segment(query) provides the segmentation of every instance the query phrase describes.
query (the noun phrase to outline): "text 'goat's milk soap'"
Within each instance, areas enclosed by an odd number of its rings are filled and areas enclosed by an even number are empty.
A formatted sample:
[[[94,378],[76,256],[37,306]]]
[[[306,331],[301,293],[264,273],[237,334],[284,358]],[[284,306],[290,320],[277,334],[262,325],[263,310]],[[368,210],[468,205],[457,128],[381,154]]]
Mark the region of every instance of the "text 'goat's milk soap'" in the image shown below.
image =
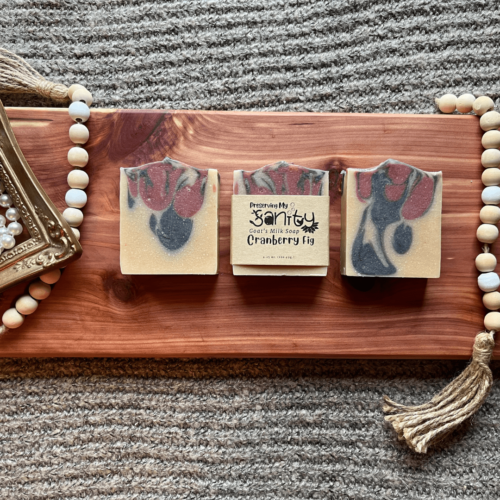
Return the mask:
[[[388,160],[377,167],[369,169],[348,169],[343,179],[342,207],[341,273],[350,276],[408,277],[435,278],[440,277],[441,247],[442,172],[425,172],[412,166],[393,160]]]
[[[328,238],[329,234],[328,220],[329,214],[329,177],[327,171],[311,169],[281,161],[272,165],[268,165],[254,171],[234,171],[233,186],[231,240],[231,259],[234,275],[325,276],[328,268],[329,254]]]
[[[153,163],[138,167],[121,169],[120,190],[120,256],[122,274],[218,274],[218,223],[219,179],[217,170],[201,170],[166,157],[162,162]]]

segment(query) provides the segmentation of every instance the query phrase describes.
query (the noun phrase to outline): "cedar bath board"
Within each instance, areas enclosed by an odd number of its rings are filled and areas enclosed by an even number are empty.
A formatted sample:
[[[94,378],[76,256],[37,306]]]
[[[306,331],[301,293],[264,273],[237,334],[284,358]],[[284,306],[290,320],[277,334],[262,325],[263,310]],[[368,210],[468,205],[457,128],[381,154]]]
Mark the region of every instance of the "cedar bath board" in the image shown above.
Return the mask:
[[[88,144],[90,183],[82,233],[83,258],[69,266],[50,296],[19,330],[10,331],[0,339],[1,356],[228,357],[469,358],[475,334],[482,328],[484,313],[473,260],[481,248],[475,237],[481,205],[481,137],[478,119],[474,116],[163,111],[93,110],[89,124],[91,138]],[[391,157],[426,170],[444,172],[441,279],[343,278],[339,271],[340,223],[339,175],[347,167],[370,168]],[[219,169],[221,178],[220,243],[220,274],[216,276],[122,276],[119,265],[119,169],[160,160],[167,155],[196,167]],[[233,277],[229,259],[232,172],[236,169],[250,170],[284,159],[304,166],[329,170],[331,201],[330,266],[327,278],[259,277]],[[71,122],[66,109],[35,109],[7,108],[19,144],[38,179],[61,211],[65,207],[66,176],[70,169],[65,156],[72,145],[67,134]],[[1,311],[7,309],[24,287],[20,285],[2,294]]]

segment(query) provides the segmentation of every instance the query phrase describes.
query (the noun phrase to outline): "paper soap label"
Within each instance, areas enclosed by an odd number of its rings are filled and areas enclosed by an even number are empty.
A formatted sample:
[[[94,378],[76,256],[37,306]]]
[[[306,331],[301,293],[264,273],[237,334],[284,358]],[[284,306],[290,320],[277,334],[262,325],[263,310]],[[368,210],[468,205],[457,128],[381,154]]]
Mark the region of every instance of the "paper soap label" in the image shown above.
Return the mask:
[[[242,265],[329,266],[329,196],[274,195],[233,195],[231,214],[231,265]]]

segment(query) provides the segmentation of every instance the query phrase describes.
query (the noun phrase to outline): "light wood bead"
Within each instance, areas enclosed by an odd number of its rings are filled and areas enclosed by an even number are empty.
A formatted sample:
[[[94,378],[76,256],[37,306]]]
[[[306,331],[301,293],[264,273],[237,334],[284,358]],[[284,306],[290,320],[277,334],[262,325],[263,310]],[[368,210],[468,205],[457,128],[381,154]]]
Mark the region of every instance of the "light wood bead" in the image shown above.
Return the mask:
[[[62,215],[71,227],[79,227],[83,221],[84,216],[80,209],[75,208],[71,207],[66,209],[65,209]]]
[[[485,186],[495,186],[500,184],[500,169],[496,168],[488,168],[483,171],[481,178],[482,181]]]
[[[497,264],[497,260],[495,256],[491,253],[482,253],[477,256],[475,260],[476,268],[481,272],[493,272]]]
[[[491,130],[482,135],[482,146],[486,149],[496,149],[500,148],[500,131],[498,130]]]
[[[497,224],[500,220],[500,207],[491,205],[487,205],[482,208],[480,212],[480,219],[482,223],[489,224]]]
[[[89,176],[85,171],[76,169],[69,172],[67,179],[68,184],[71,188],[78,189],[84,189],[88,186],[89,182]],[[487,172],[488,170],[484,171]],[[495,169],[490,169],[493,170]]]
[[[498,310],[500,307],[500,294],[497,290],[493,292],[489,292],[484,294],[483,297],[483,303],[486,308],[490,310]]]
[[[80,147],[72,147],[68,152],[68,161],[70,165],[83,168],[88,164],[89,157],[88,152],[84,149]]]
[[[29,292],[32,297],[37,300],[44,300],[49,297],[52,289],[50,285],[38,280],[31,283],[29,287]]]
[[[72,228],[73,233],[74,233],[77,240],[78,240],[79,242],[81,235],[80,231],[76,228]]]
[[[70,127],[69,132],[69,136],[71,141],[76,144],[83,145],[88,141],[89,137],[89,131],[87,127],[81,123],[76,123]]]
[[[460,96],[457,98],[456,109],[461,113],[468,113],[472,110],[472,106],[475,100],[476,99],[474,95],[470,94],[464,94]]]
[[[494,108],[494,103],[492,99],[486,96],[480,96],[474,101],[473,106],[473,110],[476,115],[481,116]]]
[[[485,131],[496,129],[500,128],[500,113],[494,111],[489,111],[482,115],[480,119],[480,127]]]
[[[78,84],[74,84],[70,86],[68,90],[68,96],[71,101],[73,96],[73,95],[76,90],[78,89],[82,89],[86,88],[82,85]]]
[[[478,227],[477,232],[477,239],[481,242],[490,244],[496,241],[499,235],[499,231],[496,225],[488,224],[483,224]]]
[[[484,168],[495,168],[500,166],[500,149],[486,149],[482,154],[481,158],[481,162]]]
[[[500,285],[500,278],[497,273],[490,272],[488,273],[484,273],[478,276],[478,285],[481,290],[485,292],[491,292],[497,290]]]
[[[24,316],[18,312],[15,308],[10,308],[4,312],[2,318],[2,322],[6,327],[10,329],[14,329],[19,327],[23,324],[24,320]]]
[[[489,330],[493,330],[497,331],[500,330],[500,312],[499,312],[493,311],[495,312],[491,312],[487,313],[484,319],[484,324],[486,329]]]
[[[85,102],[86,105],[90,107],[92,105],[93,99],[92,95],[88,90],[84,88],[79,88],[81,89],[76,89],[71,98],[73,102]]]
[[[66,204],[70,207],[78,208],[82,208],[86,205],[87,201],[87,196],[84,190],[78,189],[71,189],[66,192],[65,198]]]
[[[71,104],[68,109],[69,114],[72,119],[76,122],[80,123],[84,123],[88,120],[90,116],[90,112],[89,108],[84,102],[76,101]]]
[[[6,325],[1,324],[0,327],[0,336],[7,332],[10,329],[5,326]]]
[[[16,302],[15,307],[18,312],[23,315],[29,315],[35,312],[38,307],[38,302],[34,298],[29,295],[22,295]]]
[[[53,270],[40,276],[40,280],[45,283],[49,285],[55,284],[60,278],[61,277],[61,273],[60,269],[55,269]]]
[[[446,94],[439,98],[436,99],[436,103],[440,111],[444,113],[452,113],[456,110],[457,98],[454,94]]]
[[[496,186],[488,186],[483,189],[481,196],[482,200],[485,205],[498,205],[500,202],[500,187]]]

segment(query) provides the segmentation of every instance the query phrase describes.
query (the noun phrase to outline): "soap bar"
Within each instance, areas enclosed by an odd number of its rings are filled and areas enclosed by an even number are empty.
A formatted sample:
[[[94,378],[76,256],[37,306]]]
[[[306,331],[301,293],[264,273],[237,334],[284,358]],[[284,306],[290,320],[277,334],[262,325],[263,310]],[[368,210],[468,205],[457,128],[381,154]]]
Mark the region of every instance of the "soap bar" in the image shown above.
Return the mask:
[[[201,170],[166,157],[163,161],[148,164],[138,167],[121,169],[120,190],[120,261],[122,274],[218,274],[218,223],[219,179],[217,169]]]
[[[294,195],[317,196],[329,196],[329,176],[327,171],[307,168],[284,161],[280,161],[274,164],[265,166],[255,171],[235,170],[233,177],[233,194],[238,195]],[[245,265],[233,265],[233,274],[237,276],[252,275],[309,276],[326,276],[328,268],[327,266],[267,266]]]
[[[350,276],[408,277],[435,278],[440,277],[441,246],[442,172],[425,172],[417,168],[395,160],[388,160],[378,166],[370,169],[348,169],[343,179],[342,206],[341,262],[341,273]]]

